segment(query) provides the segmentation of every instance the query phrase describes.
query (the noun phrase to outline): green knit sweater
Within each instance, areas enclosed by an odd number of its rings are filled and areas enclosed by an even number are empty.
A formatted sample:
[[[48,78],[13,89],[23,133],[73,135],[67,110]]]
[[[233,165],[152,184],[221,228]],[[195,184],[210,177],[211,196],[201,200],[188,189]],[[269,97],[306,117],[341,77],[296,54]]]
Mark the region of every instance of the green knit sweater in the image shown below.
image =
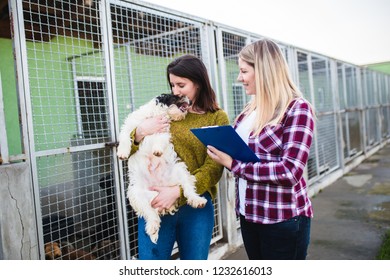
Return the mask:
[[[196,191],[199,195],[208,191],[214,199],[216,195],[217,191],[217,184],[221,177],[223,172],[223,166],[219,165],[208,156],[206,148],[194,135],[190,130],[190,128],[196,128],[204,126],[223,125],[230,124],[227,115],[222,109],[214,113],[197,114],[189,112],[184,120],[177,122],[171,122],[170,130],[172,135],[172,141],[176,152],[180,159],[185,162],[190,173],[196,177]],[[186,203],[186,199],[182,196],[178,205],[182,205]]]
[[[178,156],[187,166],[190,173],[196,177],[196,191],[199,195],[208,191],[214,199],[216,195],[217,191],[217,184],[221,177],[223,172],[223,167],[212,160],[207,154],[206,148],[194,135],[190,130],[190,128],[196,128],[205,126],[224,125],[229,125],[229,120],[226,112],[221,109],[213,113],[210,112],[203,114],[188,113],[184,120],[175,122],[171,122],[170,129],[172,137],[172,141],[175,150]],[[182,195],[179,202],[180,207],[186,203],[186,199]]]

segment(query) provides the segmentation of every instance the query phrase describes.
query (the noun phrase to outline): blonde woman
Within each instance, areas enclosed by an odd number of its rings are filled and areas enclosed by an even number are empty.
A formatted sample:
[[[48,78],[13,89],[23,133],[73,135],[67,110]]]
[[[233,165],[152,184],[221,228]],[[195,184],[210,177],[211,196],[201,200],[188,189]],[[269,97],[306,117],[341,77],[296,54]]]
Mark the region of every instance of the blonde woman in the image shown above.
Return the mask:
[[[260,162],[243,162],[235,159],[211,146],[208,147],[208,153],[211,158],[229,169],[236,178],[238,190],[237,201],[237,211],[240,216],[241,230],[245,248],[249,259],[305,259],[310,239],[310,226],[313,215],[312,205],[307,193],[307,187],[303,174],[307,163],[314,130],[314,112],[309,102],[303,98],[302,94],[291,79],[288,66],[278,45],[271,40],[266,39],[255,42],[243,48],[239,54],[239,70],[238,81],[242,83],[247,95],[253,95],[252,99],[237,117],[233,127],[259,158]]]

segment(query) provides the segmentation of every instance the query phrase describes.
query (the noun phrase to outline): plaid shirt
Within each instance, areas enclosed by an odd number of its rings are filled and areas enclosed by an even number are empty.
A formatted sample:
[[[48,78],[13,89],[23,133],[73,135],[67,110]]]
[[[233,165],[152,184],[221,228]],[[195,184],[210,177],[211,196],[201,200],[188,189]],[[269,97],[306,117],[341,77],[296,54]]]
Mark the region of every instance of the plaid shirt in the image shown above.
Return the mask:
[[[248,145],[261,160],[256,163],[249,163],[233,160],[231,171],[236,178],[236,186],[238,190],[238,177],[247,180],[247,187],[245,197],[245,216],[247,221],[262,224],[271,224],[284,221],[295,216],[302,216],[313,217],[312,205],[307,193],[307,186],[302,174],[306,165],[313,136],[314,124],[314,117],[308,103],[302,97],[291,102],[280,124],[273,126],[267,126],[263,129],[258,137],[249,137]],[[239,203],[239,195],[237,191],[236,202],[236,210],[238,215]],[[241,116],[235,125],[236,128],[245,116]]]

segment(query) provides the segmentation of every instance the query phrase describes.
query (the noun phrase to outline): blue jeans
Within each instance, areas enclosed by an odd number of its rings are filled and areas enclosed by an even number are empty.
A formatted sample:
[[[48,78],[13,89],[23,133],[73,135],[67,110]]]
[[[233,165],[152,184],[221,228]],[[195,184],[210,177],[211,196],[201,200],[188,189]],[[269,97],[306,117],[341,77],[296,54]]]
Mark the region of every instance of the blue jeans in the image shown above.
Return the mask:
[[[310,234],[311,218],[303,216],[297,216],[282,222],[274,224],[259,224],[245,221],[245,217],[241,215],[240,218],[241,230],[245,249],[250,260],[259,260],[263,259],[272,260],[302,260],[306,258],[308,248],[310,240]]]
[[[145,233],[145,220],[139,217],[138,226],[138,234],[139,256],[139,260],[170,260],[175,240],[179,248],[180,259],[185,260],[207,260],[214,224],[214,208],[210,194],[207,192],[203,195],[207,200],[206,207],[197,209],[187,205],[182,206],[174,215],[165,215],[160,218],[162,220],[157,244],[152,243],[149,236]]]

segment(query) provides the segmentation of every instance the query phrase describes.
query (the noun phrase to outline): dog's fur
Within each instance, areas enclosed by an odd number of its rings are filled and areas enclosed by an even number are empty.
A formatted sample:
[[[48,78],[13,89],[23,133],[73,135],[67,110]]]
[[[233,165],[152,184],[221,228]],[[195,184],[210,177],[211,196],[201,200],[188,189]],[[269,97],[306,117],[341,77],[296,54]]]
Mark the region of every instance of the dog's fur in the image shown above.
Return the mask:
[[[63,260],[94,260],[97,258],[96,257],[93,253],[85,251],[80,249],[76,249],[72,244],[65,242],[50,242],[45,244],[45,259],[48,260],[62,259]]]
[[[157,243],[159,229],[161,220],[160,216],[168,213],[172,214],[177,211],[177,205],[172,206],[170,209],[166,209],[161,212],[151,206],[151,202],[158,193],[149,189],[154,186],[165,187],[180,185],[189,205],[195,208],[199,208],[204,207],[207,201],[205,198],[199,196],[195,191],[195,177],[189,173],[185,164],[178,157],[171,142],[171,137],[170,132],[158,133],[144,137],[143,141],[140,143],[139,150],[129,158],[132,144],[130,134],[146,118],[164,115],[175,121],[184,119],[186,115],[189,102],[188,98],[176,96],[172,94],[163,94],[156,97],[135,111],[129,114],[121,130],[117,155],[121,160],[128,159],[128,168],[129,184],[127,192],[127,196],[131,205],[138,216],[144,217],[146,224],[146,232],[154,243]]]

